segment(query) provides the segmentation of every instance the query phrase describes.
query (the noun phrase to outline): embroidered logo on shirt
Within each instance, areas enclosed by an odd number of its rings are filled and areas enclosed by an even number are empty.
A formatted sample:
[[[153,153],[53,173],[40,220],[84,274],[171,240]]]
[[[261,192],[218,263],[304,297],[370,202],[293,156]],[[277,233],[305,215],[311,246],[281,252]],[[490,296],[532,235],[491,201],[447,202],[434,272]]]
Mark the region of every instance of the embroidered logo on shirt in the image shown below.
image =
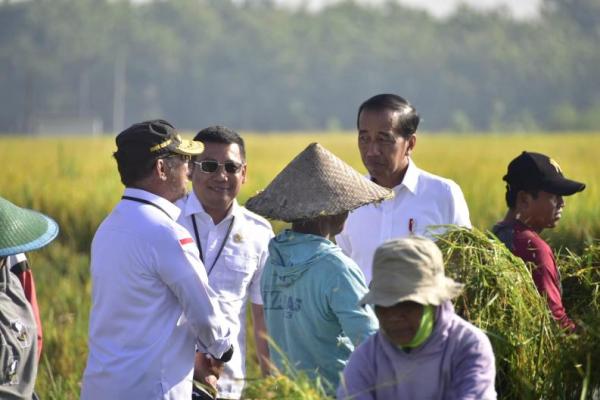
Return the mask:
[[[243,236],[239,233],[235,233],[232,238],[235,244],[236,243],[242,243],[244,240]]]
[[[187,238],[179,239],[180,245],[193,244],[194,242],[194,240],[190,237]]]

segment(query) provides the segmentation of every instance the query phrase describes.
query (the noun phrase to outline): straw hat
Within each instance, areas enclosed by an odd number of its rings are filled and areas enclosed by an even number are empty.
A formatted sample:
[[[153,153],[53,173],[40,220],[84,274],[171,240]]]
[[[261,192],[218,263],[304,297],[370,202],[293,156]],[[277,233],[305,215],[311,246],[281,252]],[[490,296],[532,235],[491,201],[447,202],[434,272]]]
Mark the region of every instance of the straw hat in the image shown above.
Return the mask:
[[[317,143],[311,144],[285,167],[264,190],[247,201],[246,208],[268,218],[277,219],[290,222],[314,218],[320,216],[340,214],[352,210],[369,203],[382,201],[393,197],[393,191],[382,187],[368,180],[343,161]]]
[[[4,198],[0,197],[0,257],[4,257],[37,249],[42,247],[49,243],[57,236],[59,229],[57,224],[53,220],[42,214],[31,210],[18,207]]]
[[[362,298],[361,305],[372,304],[388,307],[404,301],[412,301],[424,305],[439,305],[444,301],[457,296],[464,286],[445,276],[444,271],[443,258],[441,252],[435,243],[425,237],[412,236],[408,238],[390,240],[378,247],[374,255],[373,268],[373,276],[370,286],[370,291]]]

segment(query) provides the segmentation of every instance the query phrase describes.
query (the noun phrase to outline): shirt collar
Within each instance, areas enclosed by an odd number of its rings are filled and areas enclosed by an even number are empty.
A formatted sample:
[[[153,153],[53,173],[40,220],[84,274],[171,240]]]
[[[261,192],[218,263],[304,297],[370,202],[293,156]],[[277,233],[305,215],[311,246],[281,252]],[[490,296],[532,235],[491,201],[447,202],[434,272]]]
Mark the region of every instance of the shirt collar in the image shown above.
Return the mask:
[[[190,217],[195,214],[198,214],[200,218],[206,218],[211,221],[213,220],[206,211],[196,195],[192,190],[187,196],[183,210],[183,215],[186,217]],[[225,218],[221,222],[228,220],[233,216],[237,216],[241,212],[241,208],[235,198],[232,205]]]
[[[409,159],[409,163],[405,174],[403,179],[401,183],[393,188],[393,189],[396,194],[404,187],[410,191],[411,193],[415,194],[417,190],[418,183],[420,172],[419,174],[419,169],[411,159]]]
[[[145,200],[153,203],[158,206],[166,212],[173,220],[177,220],[181,211],[175,204],[164,198],[153,193],[141,189],[126,187],[124,193],[125,196],[129,196]]]

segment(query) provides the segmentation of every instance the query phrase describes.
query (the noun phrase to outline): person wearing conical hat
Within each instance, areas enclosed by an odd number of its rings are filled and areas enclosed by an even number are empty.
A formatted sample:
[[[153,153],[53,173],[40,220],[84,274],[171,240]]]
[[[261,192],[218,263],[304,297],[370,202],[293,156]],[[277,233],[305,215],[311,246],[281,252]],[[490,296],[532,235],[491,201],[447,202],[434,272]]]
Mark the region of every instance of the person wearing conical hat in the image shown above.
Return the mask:
[[[379,331],[360,345],[351,356],[345,368],[342,381],[337,392],[337,400],[410,399],[414,400],[453,399],[495,399],[495,360],[491,344],[485,333],[456,314],[450,300],[460,294],[463,285],[445,276],[442,253],[434,242],[423,237],[414,236],[409,238],[389,240],[376,249],[373,262],[373,276],[369,292],[359,301],[364,305],[373,305],[380,325]]]
[[[51,242],[58,234],[58,225],[50,218],[37,212],[19,207],[5,199],[0,197],[0,335],[2,339],[2,345],[0,349],[0,399],[32,399],[38,365],[38,351],[37,330],[39,325],[21,282],[11,270],[11,259],[15,256],[40,248]]]
[[[505,197],[508,208],[505,218],[492,228],[493,233],[517,256],[527,262],[533,263],[535,267],[532,273],[534,282],[539,292],[546,297],[548,306],[553,317],[563,329],[574,333],[578,326],[568,316],[562,301],[562,290],[559,270],[557,266],[553,250],[539,235],[544,229],[555,227],[561,217],[565,205],[564,196],[569,196],[584,190],[586,184],[565,178],[558,163],[550,157],[540,153],[524,151],[509,163],[506,175],[502,178],[506,183],[506,192]]]
[[[358,301],[367,291],[364,276],[355,262],[345,255],[331,240],[342,228],[349,211],[368,203],[380,201],[392,197],[392,192],[369,181],[344,162],[318,144],[311,144],[284,168],[262,192],[248,200],[246,208],[268,218],[292,222],[292,227],[278,234],[269,244],[269,254],[261,279],[261,288],[267,330],[273,342],[270,346],[271,359],[278,370],[285,373],[291,369],[304,371],[312,378],[320,377],[328,394],[333,394],[339,381],[339,375],[354,347],[376,331],[377,323],[371,310],[358,306]]]
[[[367,205],[358,209],[350,214],[344,229],[335,239],[344,252],[358,263],[370,283],[373,255],[376,248],[386,240],[414,235],[419,235],[433,238],[435,234],[441,234],[444,230],[433,226],[452,224],[471,228],[468,208],[463,194],[460,188],[454,181],[432,174],[417,167],[412,157],[417,143],[417,131],[420,121],[420,115],[412,104],[400,96],[393,94],[379,94],[368,99],[359,106],[357,114],[358,147],[362,161],[367,170],[372,181],[394,191],[395,195],[393,199],[384,202],[379,206]]]

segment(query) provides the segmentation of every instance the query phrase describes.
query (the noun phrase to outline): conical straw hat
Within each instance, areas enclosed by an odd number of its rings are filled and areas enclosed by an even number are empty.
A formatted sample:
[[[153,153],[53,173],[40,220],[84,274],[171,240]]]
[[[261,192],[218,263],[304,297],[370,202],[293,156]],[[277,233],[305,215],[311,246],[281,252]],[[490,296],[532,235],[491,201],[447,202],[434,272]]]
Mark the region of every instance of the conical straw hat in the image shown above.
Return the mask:
[[[42,214],[35,211],[18,207],[9,201],[0,197],[0,257],[4,257],[37,249],[44,246],[53,240],[57,236],[59,229],[57,224],[53,220]]]
[[[285,167],[264,190],[248,200],[246,204],[246,208],[268,218],[290,222],[313,218],[326,215],[334,215],[353,210],[363,205],[374,202],[379,202],[393,197],[393,191],[375,184],[364,177],[346,163],[316,142],[311,144]]]

